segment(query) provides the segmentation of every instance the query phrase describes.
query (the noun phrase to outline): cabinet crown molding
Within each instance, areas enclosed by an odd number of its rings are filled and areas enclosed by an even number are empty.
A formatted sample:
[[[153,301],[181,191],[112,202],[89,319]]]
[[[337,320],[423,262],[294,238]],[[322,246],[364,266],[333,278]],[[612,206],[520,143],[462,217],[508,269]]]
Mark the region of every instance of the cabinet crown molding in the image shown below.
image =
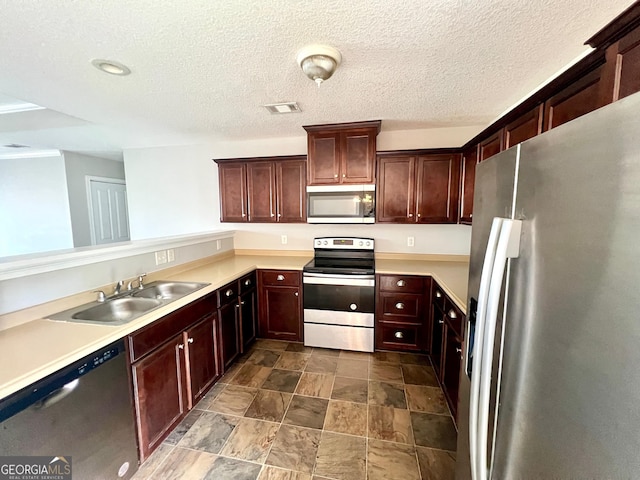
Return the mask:
[[[604,49],[611,45],[637,27],[640,26],[640,2],[636,1],[629,7],[590,38],[584,43],[596,49]]]
[[[289,155],[287,156],[278,156],[256,157],[233,158],[211,159],[217,164],[241,161],[248,162],[271,161],[307,161],[307,155]]]
[[[314,125],[302,126],[306,131],[311,133],[320,132],[326,132],[347,130],[360,129],[376,129],[376,134],[380,132],[381,126],[381,120],[375,120],[373,121],[367,121],[343,123],[331,124]]]

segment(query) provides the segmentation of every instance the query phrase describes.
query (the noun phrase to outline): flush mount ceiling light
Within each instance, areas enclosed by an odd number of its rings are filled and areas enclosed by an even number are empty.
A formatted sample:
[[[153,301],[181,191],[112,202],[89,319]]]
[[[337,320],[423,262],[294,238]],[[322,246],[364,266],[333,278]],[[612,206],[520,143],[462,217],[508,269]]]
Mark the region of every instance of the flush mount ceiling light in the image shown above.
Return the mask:
[[[98,59],[93,59],[91,62],[92,65],[98,69],[104,72],[112,75],[125,76],[130,74],[131,70],[125,65],[115,61],[110,60]]]
[[[281,114],[296,113],[300,113],[301,111],[300,107],[298,106],[296,102],[288,102],[284,103],[279,103],[262,105],[272,114]]]
[[[340,64],[342,59],[340,52],[333,47],[321,45],[311,45],[301,49],[297,55],[297,62],[306,76],[315,81],[318,86],[324,81],[330,78]]]

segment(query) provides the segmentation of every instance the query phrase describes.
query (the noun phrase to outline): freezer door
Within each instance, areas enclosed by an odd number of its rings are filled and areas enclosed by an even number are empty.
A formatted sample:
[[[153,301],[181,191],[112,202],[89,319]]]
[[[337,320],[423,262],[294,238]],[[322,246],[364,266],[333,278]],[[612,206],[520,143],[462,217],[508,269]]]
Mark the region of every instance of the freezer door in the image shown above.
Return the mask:
[[[512,260],[506,313],[503,365],[493,473],[493,479],[530,478],[638,478],[640,467],[640,405],[640,322],[637,315],[640,302],[640,135],[640,95],[636,94],[557,128],[522,144],[515,217],[523,219],[520,258]]]
[[[516,176],[517,150],[514,148],[501,153],[477,165],[471,247],[467,315],[468,321],[473,319],[472,313],[475,307],[472,299],[477,300],[479,291],[481,271],[491,228],[494,217],[511,218],[514,205],[514,185]],[[466,325],[463,349],[464,353],[460,375],[458,414],[458,436],[456,478],[463,479],[471,479],[469,439],[469,401],[471,381],[467,373],[467,362],[472,345],[469,334],[474,331],[474,325]],[[494,372],[492,384],[495,388],[498,372]],[[493,407],[490,412],[490,421],[493,425],[494,412]],[[499,321],[497,335],[501,335],[501,325]],[[502,315],[502,309],[499,309],[499,319]],[[498,357],[493,363],[498,366]],[[496,358],[499,349],[496,345]]]

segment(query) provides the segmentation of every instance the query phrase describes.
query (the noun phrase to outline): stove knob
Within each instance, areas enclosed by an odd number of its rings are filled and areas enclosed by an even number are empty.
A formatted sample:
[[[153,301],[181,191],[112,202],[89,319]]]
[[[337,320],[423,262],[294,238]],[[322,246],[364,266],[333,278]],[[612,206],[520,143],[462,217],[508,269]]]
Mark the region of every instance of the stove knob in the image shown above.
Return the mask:
[[[354,311],[358,308],[356,304],[355,303],[351,303],[353,304],[350,304],[350,308],[353,312]]]
[[[319,240],[316,240],[315,244],[318,246],[319,246],[323,243]]]
[[[325,239],[323,242],[323,245],[327,245],[328,243],[327,239],[326,241]]]
[[[359,246],[363,246],[363,241],[359,241]]]
[[[367,247],[371,245],[371,242],[369,241],[367,241],[366,244]]]

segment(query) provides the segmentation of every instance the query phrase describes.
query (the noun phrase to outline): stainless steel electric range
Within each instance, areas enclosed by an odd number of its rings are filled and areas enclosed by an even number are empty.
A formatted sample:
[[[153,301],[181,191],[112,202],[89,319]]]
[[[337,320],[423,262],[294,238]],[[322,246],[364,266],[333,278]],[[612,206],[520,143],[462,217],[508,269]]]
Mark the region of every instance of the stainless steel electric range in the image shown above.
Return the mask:
[[[370,352],[374,351],[375,264],[374,255],[374,240],[370,238],[348,237],[323,237],[314,239],[314,258],[303,269],[304,340],[304,344],[308,346],[340,349]]]

